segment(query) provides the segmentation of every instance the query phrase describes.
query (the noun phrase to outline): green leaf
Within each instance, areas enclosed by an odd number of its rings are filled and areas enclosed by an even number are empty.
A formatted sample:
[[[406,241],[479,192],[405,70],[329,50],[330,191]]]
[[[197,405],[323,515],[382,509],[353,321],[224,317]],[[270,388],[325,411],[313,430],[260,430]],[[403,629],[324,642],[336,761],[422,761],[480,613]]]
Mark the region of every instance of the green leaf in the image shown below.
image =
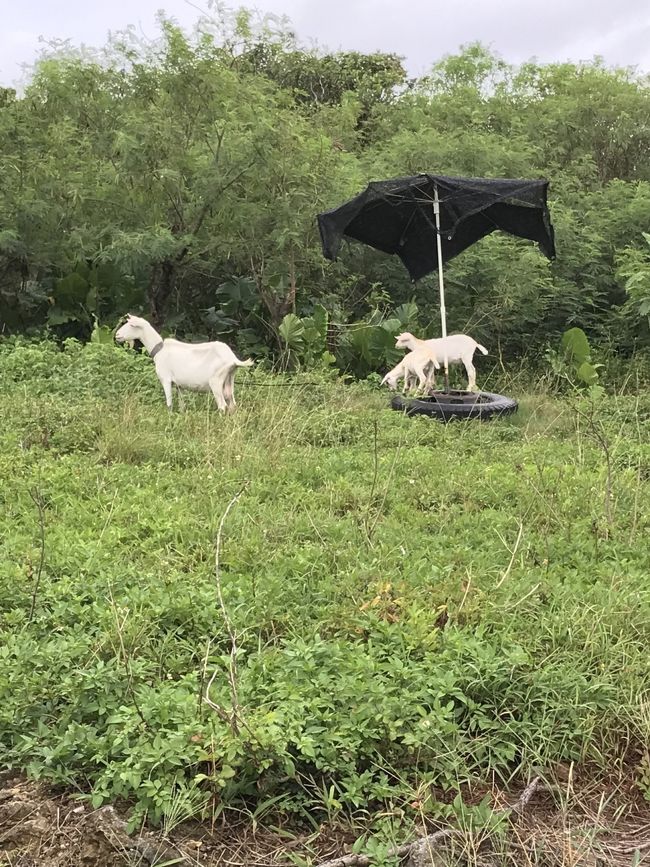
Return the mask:
[[[368,342],[371,364],[376,369],[383,365],[394,366],[403,355],[403,350],[400,350],[395,347],[395,335],[399,329],[395,331],[382,326],[381,327],[369,329],[369,335]]]
[[[56,306],[49,308],[47,316],[47,320],[50,325],[59,325],[69,323],[69,322],[80,321],[80,316],[75,315]]]
[[[408,330],[417,324],[418,308],[414,302],[407,302],[397,307],[394,312],[395,317],[399,320],[402,330]]]
[[[73,272],[55,283],[54,296],[58,305],[65,307],[70,307],[85,302],[89,289],[88,281],[77,272]]]
[[[100,326],[97,317],[93,317],[94,321],[93,329],[91,335],[91,343],[102,344],[111,344],[113,341],[113,333],[111,329],[105,326]]]
[[[398,318],[393,317],[386,320],[382,323],[380,327],[394,337],[403,330],[401,322]]]
[[[318,332],[322,337],[323,339],[326,338],[329,319],[329,315],[326,309],[321,305],[315,305],[311,317]]]
[[[279,333],[287,348],[294,351],[302,348],[305,329],[304,324],[300,318],[294,313],[288,313],[283,319],[278,328]]]
[[[594,366],[588,362],[583,362],[576,371],[577,375],[581,381],[588,385],[591,385],[598,381],[598,373]]]
[[[590,357],[590,350],[588,340],[584,331],[581,328],[575,327],[570,329],[563,334],[561,344],[566,355],[579,364],[588,361]]]

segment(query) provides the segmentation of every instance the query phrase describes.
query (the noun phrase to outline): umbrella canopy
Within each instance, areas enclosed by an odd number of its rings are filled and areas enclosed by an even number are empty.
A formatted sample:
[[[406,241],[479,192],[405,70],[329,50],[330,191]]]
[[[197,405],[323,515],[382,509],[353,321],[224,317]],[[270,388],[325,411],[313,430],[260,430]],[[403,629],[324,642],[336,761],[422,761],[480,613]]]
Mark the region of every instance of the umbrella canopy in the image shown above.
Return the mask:
[[[554,235],[547,206],[548,180],[491,179],[469,178],[422,174],[415,176],[370,183],[364,192],[340,206],[317,215],[324,255],[329,259],[336,259],[344,236],[356,239],[384,252],[398,255],[407,269],[412,280],[420,279],[438,267],[437,236],[434,202],[437,194],[440,205],[440,234],[442,261],[448,261],[481,238],[496,230],[502,230],[538,243],[543,253],[549,258],[555,257]]]

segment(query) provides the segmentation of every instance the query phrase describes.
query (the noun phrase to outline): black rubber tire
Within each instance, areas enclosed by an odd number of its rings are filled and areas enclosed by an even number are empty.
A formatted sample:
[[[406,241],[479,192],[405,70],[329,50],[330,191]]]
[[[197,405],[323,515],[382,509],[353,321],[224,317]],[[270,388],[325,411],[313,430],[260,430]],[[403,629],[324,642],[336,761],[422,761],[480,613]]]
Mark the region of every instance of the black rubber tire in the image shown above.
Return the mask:
[[[446,422],[455,419],[487,419],[516,412],[518,408],[518,402],[512,398],[492,393],[483,392],[471,393],[460,391],[450,391],[446,392],[433,392],[430,396],[416,399],[398,395],[391,400],[391,407],[408,415],[427,415]]]

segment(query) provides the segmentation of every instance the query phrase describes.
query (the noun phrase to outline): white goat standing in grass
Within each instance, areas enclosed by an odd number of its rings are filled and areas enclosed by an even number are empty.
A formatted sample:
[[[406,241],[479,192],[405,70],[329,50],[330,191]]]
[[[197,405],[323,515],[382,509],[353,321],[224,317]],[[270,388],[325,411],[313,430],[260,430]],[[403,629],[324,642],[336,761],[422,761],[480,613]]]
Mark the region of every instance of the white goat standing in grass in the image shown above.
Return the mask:
[[[404,378],[404,391],[408,391],[411,384],[417,377],[419,389],[423,390],[428,381],[427,370],[439,369],[440,365],[431,351],[428,347],[420,348],[408,353],[401,362],[385,375],[381,384],[388,384],[389,388],[395,389],[397,382],[400,378]]]
[[[120,343],[137,340],[141,342],[154,361],[156,373],[163,388],[168,409],[172,410],[172,386],[201,391],[212,391],[219,410],[233,412],[236,406],[234,398],[234,375],[238,367],[250,367],[255,363],[251,360],[240,361],[226,344],[218,341],[192,344],[169,338],[165,339],[143,318],[129,314],[126,321],[115,334],[116,341]]]
[[[449,335],[445,338],[424,340],[414,337],[409,331],[399,335],[396,339],[396,348],[407,348],[413,351],[426,348],[430,351],[438,363],[434,366],[438,369],[445,360],[445,355],[449,364],[462,362],[465,367],[468,378],[468,384],[467,391],[474,391],[476,387],[476,371],[472,361],[474,353],[477,348],[486,356],[489,351],[468,335],[459,334]],[[433,372],[430,379],[431,386],[435,384]]]

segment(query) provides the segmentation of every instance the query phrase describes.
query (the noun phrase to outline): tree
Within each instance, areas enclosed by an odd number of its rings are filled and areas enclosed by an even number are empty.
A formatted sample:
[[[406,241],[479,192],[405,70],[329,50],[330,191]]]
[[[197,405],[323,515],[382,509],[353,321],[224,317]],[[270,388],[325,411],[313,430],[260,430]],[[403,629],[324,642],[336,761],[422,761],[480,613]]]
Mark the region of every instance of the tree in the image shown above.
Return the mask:
[[[355,243],[345,244],[338,263],[324,262],[315,214],[356,194],[372,179],[429,171],[461,175],[548,177],[559,258],[551,265],[528,243],[495,233],[447,265],[449,328],[473,331],[486,345],[499,345],[505,357],[519,355],[577,325],[599,340],[610,339],[627,352],[647,339],[647,329],[629,294],[629,271],[645,246],[642,234],[650,225],[649,78],[595,63],[512,66],[478,44],[439,60],[422,80],[407,82],[400,59],[393,55],[303,50],[285,23],[261,22],[242,10],[204,21],[191,37],[163,18],[159,40],[144,43],[129,32],[92,56],[62,49],[39,62],[24,96],[0,90],[0,315],[5,331],[48,325],[62,335],[88,336],[95,318],[112,321],[127,310],[147,313],[157,324],[198,336],[221,334],[259,352],[278,341],[278,327],[289,312],[308,319],[321,303],[334,323],[392,315],[391,308],[416,300],[422,329],[435,336],[438,326],[436,275],[412,286],[398,260]]]

